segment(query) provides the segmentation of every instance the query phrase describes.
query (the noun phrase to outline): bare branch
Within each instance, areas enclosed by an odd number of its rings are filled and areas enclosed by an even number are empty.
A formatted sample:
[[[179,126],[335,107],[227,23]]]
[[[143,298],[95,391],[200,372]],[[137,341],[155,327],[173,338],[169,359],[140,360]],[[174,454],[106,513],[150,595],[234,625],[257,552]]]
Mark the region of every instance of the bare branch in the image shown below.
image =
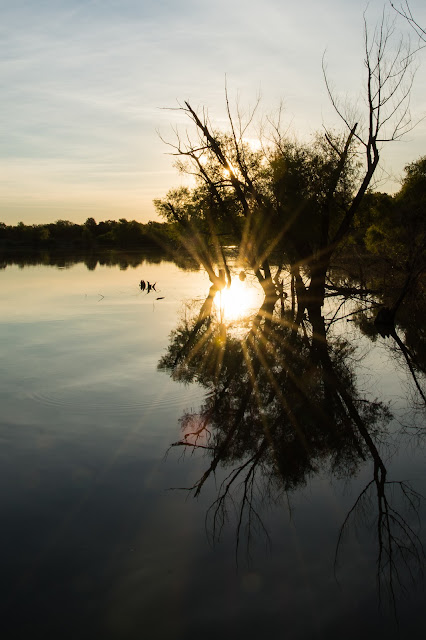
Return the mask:
[[[411,9],[409,5],[408,0],[406,0],[405,5],[401,5],[398,9],[392,1],[390,3],[395,12],[405,19],[412,28],[421,41],[426,42],[426,30],[422,27],[418,23],[413,16]]]

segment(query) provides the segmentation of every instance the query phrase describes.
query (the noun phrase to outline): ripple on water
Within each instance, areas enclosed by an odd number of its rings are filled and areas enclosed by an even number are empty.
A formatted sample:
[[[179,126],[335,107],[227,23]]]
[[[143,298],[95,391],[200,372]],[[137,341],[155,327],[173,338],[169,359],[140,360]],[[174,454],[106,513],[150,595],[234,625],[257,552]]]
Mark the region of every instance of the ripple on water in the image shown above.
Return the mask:
[[[196,385],[183,389],[169,390],[150,395],[143,395],[139,397],[125,397],[121,391],[120,394],[97,392],[85,392],[71,393],[66,390],[53,392],[49,391],[31,391],[26,394],[27,398],[40,405],[65,409],[74,414],[95,414],[105,410],[114,415],[125,415],[144,412],[180,409],[190,406],[199,405],[206,393]]]

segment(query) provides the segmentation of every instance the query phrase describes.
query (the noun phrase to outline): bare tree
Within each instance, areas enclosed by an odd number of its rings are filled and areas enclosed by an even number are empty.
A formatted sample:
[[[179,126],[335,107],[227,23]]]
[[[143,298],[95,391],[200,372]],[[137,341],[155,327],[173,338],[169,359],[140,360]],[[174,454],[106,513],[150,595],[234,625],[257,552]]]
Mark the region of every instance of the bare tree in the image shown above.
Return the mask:
[[[371,33],[364,13],[364,63],[366,71],[365,98],[365,114],[356,113],[342,105],[332,90],[323,59],[323,72],[328,93],[334,109],[364,151],[365,169],[361,183],[336,235],[335,243],[344,237],[362,198],[369,187],[379,162],[381,149],[385,143],[399,140],[414,127],[410,111],[410,96],[415,73],[413,66],[415,53],[407,40],[395,33],[396,25],[383,10],[380,22]]]
[[[398,9],[393,2],[390,3],[393,9],[401,16],[407,21],[421,41],[426,42],[426,30],[422,27],[419,24],[415,19],[412,13],[411,9],[407,0]]]

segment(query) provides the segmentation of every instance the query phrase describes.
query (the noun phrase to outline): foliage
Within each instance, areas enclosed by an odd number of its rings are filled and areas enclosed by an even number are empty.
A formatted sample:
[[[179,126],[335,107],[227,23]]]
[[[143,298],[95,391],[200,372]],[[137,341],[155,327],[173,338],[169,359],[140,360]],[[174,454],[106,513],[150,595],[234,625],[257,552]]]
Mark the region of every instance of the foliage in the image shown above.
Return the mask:
[[[373,194],[370,199],[370,222],[365,235],[365,243],[367,250],[385,259],[400,271],[412,272],[415,277],[421,274],[426,267],[426,156],[410,164],[405,169],[405,176],[400,190],[394,197],[384,194]]]
[[[229,134],[215,132],[199,152],[193,148],[182,155],[190,155],[190,161],[181,158],[177,164],[181,171],[191,172],[191,163],[196,165],[194,188],[185,187],[169,191],[165,198],[154,201],[158,214],[167,220],[178,222],[184,235],[193,242],[201,236],[209,239],[212,244],[232,241],[239,243],[240,251],[255,270],[273,253],[279,255],[279,261],[289,263],[311,259],[332,242],[354,195],[358,173],[358,163],[350,148],[351,140],[329,135],[331,145],[322,137],[316,135],[310,144],[299,143],[282,137],[260,149],[254,149],[243,139],[236,140]]]
[[[54,223],[34,225],[26,225],[21,222],[16,226],[0,223],[0,247],[4,250],[20,249],[49,249],[55,247],[65,249],[98,247],[139,249],[144,247],[165,248],[172,248],[177,245],[177,236],[172,224],[153,222],[143,224],[134,220],[130,221],[122,218],[118,221],[108,220],[97,223],[91,216],[83,225],[75,224],[66,220],[59,220]]]

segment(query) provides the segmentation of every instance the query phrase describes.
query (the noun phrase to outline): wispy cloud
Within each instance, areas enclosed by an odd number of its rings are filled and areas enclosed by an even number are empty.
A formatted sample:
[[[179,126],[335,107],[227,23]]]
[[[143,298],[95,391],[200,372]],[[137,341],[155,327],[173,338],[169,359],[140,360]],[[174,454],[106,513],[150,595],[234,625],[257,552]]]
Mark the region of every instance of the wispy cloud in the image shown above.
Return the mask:
[[[159,127],[167,136],[168,124],[179,118],[179,114],[160,109],[175,106],[177,100],[189,99],[195,104],[209,106],[213,117],[220,122],[224,115],[224,87],[226,75],[231,94],[253,102],[259,89],[263,96],[263,110],[271,111],[282,97],[298,132],[320,129],[323,117],[334,117],[328,105],[321,73],[321,55],[327,46],[331,72],[343,90],[350,92],[362,72],[362,8],[349,0],[320,3],[310,0],[295,3],[288,0],[195,2],[191,0],[171,1],[58,0],[16,1],[3,9],[0,30],[0,81],[3,88],[0,108],[2,189],[2,215],[5,221],[45,219],[64,217],[63,206],[79,221],[87,214],[87,199],[96,204],[97,210],[120,203],[132,203],[127,214],[146,220],[154,215],[151,198],[161,195],[178,181],[167,153],[156,132]],[[426,13],[419,0],[412,3],[420,20]],[[414,159],[408,147],[401,165]],[[373,13],[383,4],[372,0]],[[31,192],[38,205],[31,210]],[[43,215],[37,208],[47,204]],[[424,92],[415,97],[424,101]]]

